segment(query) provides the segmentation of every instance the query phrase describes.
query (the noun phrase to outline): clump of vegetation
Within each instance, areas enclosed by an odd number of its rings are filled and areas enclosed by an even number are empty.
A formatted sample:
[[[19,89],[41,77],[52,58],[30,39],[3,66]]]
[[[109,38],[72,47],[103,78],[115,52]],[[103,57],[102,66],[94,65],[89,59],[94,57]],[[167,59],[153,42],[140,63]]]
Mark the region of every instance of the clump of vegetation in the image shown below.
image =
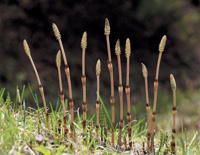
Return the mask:
[[[183,154],[196,152],[200,152],[198,149],[198,143],[195,143],[198,138],[196,133],[188,145],[187,135],[183,141],[183,134],[181,140],[175,135],[176,115],[176,83],[172,73],[170,76],[170,81],[173,94],[173,119],[172,132],[170,138],[168,133],[160,128],[159,129],[159,133],[160,137],[157,140],[154,135],[155,126],[156,110],[158,87],[158,77],[161,58],[166,42],[166,36],[163,37],[159,46],[159,54],[156,72],[156,77],[154,83],[154,101],[152,117],[152,127],[151,125],[150,108],[149,101],[147,76],[148,76],[146,65],[142,64],[142,70],[145,83],[146,106],[148,126],[143,128],[141,124],[144,120],[140,120],[131,125],[131,108],[129,80],[129,72],[131,49],[130,40],[126,39],[126,46],[125,53],[127,62],[126,71],[126,84],[125,89],[127,100],[127,119],[128,123],[126,126],[123,121],[123,90],[121,62],[120,56],[121,52],[119,39],[116,44],[115,51],[117,56],[119,77],[119,86],[118,86],[120,105],[120,115],[119,130],[115,128],[114,93],[114,83],[113,69],[109,42],[110,28],[108,19],[105,20],[105,32],[107,44],[108,56],[108,67],[110,75],[111,93],[110,99],[112,114],[111,118],[105,105],[100,96],[100,84],[101,62],[102,61],[98,60],[96,66],[97,88],[96,109],[96,128],[92,118],[87,120],[86,113],[87,109],[86,102],[86,86],[85,63],[85,52],[87,45],[87,34],[84,32],[81,43],[82,53],[82,75],[83,97],[83,102],[82,106],[83,112],[83,117],[82,119],[79,113],[79,108],[76,112],[78,117],[74,120],[74,114],[71,82],[69,68],[62,43],[60,33],[56,25],[53,23],[53,31],[60,45],[61,51],[59,50],[56,57],[56,64],[58,72],[60,91],[60,97],[56,104],[56,109],[53,109],[50,102],[51,113],[48,113],[44,92],[37,70],[31,56],[30,49],[25,39],[24,42],[24,49],[30,60],[37,78],[44,108],[39,108],[39,101],[37,95],[33,93],[31,87],[29,88],[35,103],[37,104],[38,109],[27,108],[24,99],[23,101],[24,91],[24,86],[20,97],[19,89],[17,87],[17,96],[16,103],[12,101],[9,94],[9,92],[5,100],[4,97],[5,88],[0,90],[0,132],[1,137],[0,146],[0,154],[26,154],[37,155],[41,153],[45,155],[56,154],[56,155],[77,154],[131,154],[135,153],[142,154],[174,154],[178,153]],[[62,52],[68,84],[69,94],[69,110],[68,112],[64,97],[61,75],[61,52]],[[70,135],[67,127],[70,124]],[[118,136],[118,144],[114,141]],[[67,120],[67,117],[71,117],[71,120]],[[171,149],[169,142],[171,137]],[[17,103],[18,108],[14,108]],[[147,132],[147,139],[145,135]],[[129,145],[128,148],[127,141]]]

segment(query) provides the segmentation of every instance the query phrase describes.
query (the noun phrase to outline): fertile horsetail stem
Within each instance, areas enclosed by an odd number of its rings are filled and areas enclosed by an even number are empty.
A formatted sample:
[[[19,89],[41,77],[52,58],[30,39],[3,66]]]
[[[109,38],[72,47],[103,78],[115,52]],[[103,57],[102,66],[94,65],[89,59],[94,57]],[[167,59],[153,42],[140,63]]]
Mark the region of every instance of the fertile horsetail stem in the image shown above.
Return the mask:
[[[99,122],[99,110],[100,106],[99,101],[100,87],[100,78],[101,66],[101,62],[102,61],[98,60],[96,66],[96,70],[97,84],[97,92],[96,107],[96,126],[97,138],[98,136]]]
[[[68,65],[67,60],[64,49],[62,42],[60,33],[58,27],[57,28],[56,24],[53,23],[52,26],[54,33],[55,36],[59,43],[63,57],[65,67],[65,71],[67,78],[68,83],[69,95],[69,104],[71,116],[71,123],[70,127],[71,133],[71,138],[75,137],[74,136],[73,134],[74,128],[73,130],[74,126],[73,124],[74,118],[73,105],[72,90],[70,75],[70,70]]]
[[[122,135],[123,121],[123,92],[122,77],[121,62],[120,56],[121,52],[120,46],[120,42],[118,39],[115,46],[115,51],[117,58],[118,64],[119,80],[119,84],[118,88],[120,103],[120,115],[119,130],[119,136],[118,141],[120,147],[122,144],[121,139]]]
[[[173,75],[171,74],[170,73],[170,78],[171,88],[173,92],[173,118],[172,133],[172,137],[171,148],[172,154],[175,154],[175,135],[176,131],[175,127],[176,123],[176,111],[177,113],[176,106],[176,82]]]
[[[112,142],[111,140],[112,144],[113,146],[114,144],[114,136],[115,120],[115,115],[114,102],[115,104],[114,95],[114,82],[113,71],[113,67],[111,58],[110,43],[109,39],[110,31],[110,25],[108,20],[106,17],[105,22],[105,26],[104,33],[106,36],[107,49],[108,53],[108,59],[107,63],[110,75],[111,91],[110,101],[112,112]]]
[[[68,132],[67,125],[67,119],[65,111],[66,111],[65,108],[64,96],[62,84],[61,73],[61,67],[60,69],[61,63],[61,51],[59,50],[56,57],[56,63],[58,71],[59,84],[60,90],[60,97],[63,109],[63,116],[64,126],[65,134],[66,136]]]
[[[150,146],[151,131],[151,124],[150,109],[149,101],[148,88],[148,78],[147,80],[148,76],[148,72],[146,67],[142,62],[142,71],[145,83],[145,88],[146,102],[146,108],[148,120],[148,127],[147,142],[147,152],[149,152]]]
[[[39,85],[41,85],[41,81],[40,80],[39,75],[36,68],[32,58],[31,55],[30,49],[28,44],[26,40],[24,40],[23,43],[25,52],[29,58],[33,67],[34,71],[36,75],[37,80]],[[46,110],[46,101],[44,106],[45,108]]]
[[[50,132],[49,121],[49,116],[46,105],[46,98],[45,100],[44,90],[40,80],[39,75],[35,66],[33,59],[32,60],[30,49],[26,40],[24,40],[23,43],[25,52],[29,58],[33,68],[36,75],[36,77],[38,82],[40,94],[41,94],[43,103],[45,110],[46,115],[47,127]]]
[[[130,93],[129,80],[129,76],[130,60],[131,50],[131,46],[129,38],[127,38],[126,43],[125,49],[125,53],[127,60],[126,80],[126,85],[125,89],[127,100],[127,106],[128,110],[127,114],[128,128],[129,144],[130,150],[132,150],[132,146],[131,133],[132,132],[131,127],[131,115],[130,108],[131,110],[130,103]]]
[[[87,45],[87,33],[85,32],[84,31],[81,42],[82,54],[82,78],[81,76],[83,91],[83,101],[82,105],[83,113],[83,123],[82,121],[83,127],[83,136],[85,136],[86,132],[86,111],[87,107],[86,100],[86,83],[85,68],[85,52]]]
[[[159,82],[158,79],[159,73],[160,63],[163,51],[164,51],[165,46],[167,37],[165,36],[167,35],[164,35],[161,40],[159,46],[159,54],[157,63],[156,74],[154,84],[154,102],[153,106],[152,121],[152,131],[151,131],[153,135],[153,140],[154,138],[154,133],[155,135],[154,131],[155,127],[156,111],[157,97],[157,95]],[[153,149],[153,145],[151,148],[151,152]]]

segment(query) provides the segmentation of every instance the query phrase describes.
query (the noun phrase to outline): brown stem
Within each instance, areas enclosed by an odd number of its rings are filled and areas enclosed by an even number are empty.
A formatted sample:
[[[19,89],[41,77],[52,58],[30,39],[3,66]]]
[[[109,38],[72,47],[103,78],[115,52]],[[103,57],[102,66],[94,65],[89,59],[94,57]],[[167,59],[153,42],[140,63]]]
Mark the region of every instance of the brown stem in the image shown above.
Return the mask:
[[[156,75],[154,83],[154,102],[153,106],[152,121],[152,132],[153,138],[154,140],[154,135],[155,135],[154,131],[155,127],[156,111],[157,97],[158,87],[159,83],[158,79],[159,73],[160,64],[162,53],[163,52],[159,52],[159,56],[158,58],[156,71]],[[153,149],[153,145],[151,148],[151,152]]]
[[[85,49],[83,49],[82,54],[82,75],[85,75]]]
[[[176,110],[177,112],[176,107],[176,91],[177,90],[173,89],[173,119],[172,134],[172,139],[171,146],[172,154],[175,154],[175,135],[176,131],[175,127],[176,123]]]
[[[130,101],[130,94],[129,79],[129,72],[130,60],[130,56],[127,56],[127,64],[126,79],[126,85],[125,89],[127,100],[127,106],[128,110],[127,115],[128,125],[128,129],[129,143],[130,150],[132,150],[132,146],[131,133],[132,132],[131,129],[131,115],[130,108],[131,110]]]
[[[62,84],[61,75],[61,71],[59,66],[58,68],[58,75],[59,79],[60,93],[60,98],[62,103],[63,111],[63,116],[65,116],[65,110],[64,97],[63,89]]]
[[[59,38],[58,40],[61,50],[63,56],[64,64],[67,65],[67,63],[68,65],[66,56],[62,42],[61,38],[60,40]]]
[[[119,79],[119,84],[118,89],[120,101],[120,115],[119,130],[119,137],[118,142],[121,148],[122,143],[121,140],[122,135],[123,121],[123,91],[122,80],[121,65],[120,55],[117,56],[118,61],[118,65]]]
[[[130,105],[130,87],[128,86],[126,86],[125,89],[127,100],[127,104],[128,110],[127,114],[128,128],[129,143],[130,150],[132,150],[132,146],[131,133],[132,133],[131,126],[131,120]]]
[[[66,131],[67,127],[67,120],[65,111],[65,107],[64,96],[62,84],[61,74],[61,70],[59,65],[57,68],[58,68],[58,73],[59,81],[60,93],[60,97],[63,109],[63,115],[64,127],[64,131]]]
[[[83,129],[83,136],[85,136],[86,132],[86,111],[87,107],[86,100],[86,83],[85,68],[85,48],[82,48],[82,76],[81,81],[82,79],[83,94],[83,101],[82,105],[83,115],[83,123],[82,121]]]
[[[86,133],[86,111],[87,107],[86,102],[86,76],[84,75],[82,75],[82,79],[83,93],[83,102],[82,106],[83,112],[83,135],[87,134]]]
[[[98,137],[99,123],[99,108],[100,104],[99,106],[99,100],[100,86],[100,75],[97,75],[97,94],[96,107],[96,127],[97,139]]]
[[[159,52],[159,57],[158,58],[156,71],[156,75],[155,79],[158,80],[159,72],[160,65],[162,54],[162,52]]]
[[[106,41],[107,45],[108,57],[108,61],[111,62],[112,61],[111,56],[110,46],[109,35],[106,35]]]
[[[112,113],[112,138],[111,142],[112,140],[112,144],[114,147],[114,136],[115,120],[115,113],[114,102],[115,104],[114,95],[114,84],[113,69],[111,57],[110,47],[109,36],[110,35],[106,35],[107,48],[108,54],[108,61],[107,63],[110,75],[111,91],[110,101]]]
[[[38,83],[38,85],[41,85],[41,83],[38,72],[37,71],[36,67],[32,58],[30,54],[29,58],[35,73]],[[46,102],[44,105],[45,111],[46,109]]]
[[[118,140],[120,147],[122,144],[121,139],[122,135],[123,121],[123,86],[121,85],[119,85],[118,89],[119,93],[120,103],[120,115],[119,130],[119,142]]]
[[[147,142],[147,152],[149,152],[150,146],[150,140],[151,134],[150,136],[151,132],[151,125],[150,110],[149,100],[148,89],[148,84],[147,77],[144,78],[145,82],[145,87],[146,101],[146,108],[148,120],[148,127]]]
[[[98,135],[99,125],[99,101],[96,101],[96,115],[97,113],[96,119],[97,123],[96,121],[96,131],[97,135],[96,133],[98,139]]]

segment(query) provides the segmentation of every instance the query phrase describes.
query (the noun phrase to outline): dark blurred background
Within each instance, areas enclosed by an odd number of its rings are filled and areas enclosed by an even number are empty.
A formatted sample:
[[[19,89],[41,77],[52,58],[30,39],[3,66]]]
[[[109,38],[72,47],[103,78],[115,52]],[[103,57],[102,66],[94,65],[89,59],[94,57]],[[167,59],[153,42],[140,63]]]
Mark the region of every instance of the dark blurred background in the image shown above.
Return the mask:
[[[16,95],[16,86],[18,85],[20,89],[29,83],[35,93],[39,94],[37,82],[30,62],[23,49],[23,39],[27,39],[31,50],[32,56],[38,70],[45,91],[47,102],[55,103],[59,94],[59,89],[57,71],[55,60],[59,45],[54,36],[52,29],[52,23],[56,23],[61,33],[63,42],[71,72],[71,77],[74,102],[75,107],[81,107],[82,101],[81,66],[81,53],[80,43],[83,32],[87,30],[88,40],[88,47],[86,51],[87,101],[88,105],[88,112],[94,112],[95,108],[96,92],[96,76],[95,71],[96,61],[100,58],[102,63],[101,86],[101,95],[105,103],[109,108],[110,85],[109,72],[107,68],[107,57],[106,42],[104,32],[104,26],[105,18],[109,19],[111,27],[111,32],[110,39],[115,81],[115,93],[116,107],[119,107],[118,94],[118,78],[117,61],[114,50],[117,39],[120,39],[122,53],[121,57],[122,61],[123,83],[125,86],[126,62],[124,49],[126,38],[130,38],[132,49],[130,72],[131,104],[143,110],[145,115],[145,104],[144,83],[141,70],[141,61],[147,66],[149,73],[149,87],[151,104],[153,100],[153,85],[158,55],[158,45],[163,35],[167,35],[167,44],[161,62],[159,80],[159,92],[170,92],[169,75],[174,74],[178,87],[182,91],[186,91],[189,89],[199,90],[200,44],[199,45],[200,36],[200,7],[199,0],[115,0],[98,0],[94,1],[90,0],[34,0],[1,0],[0,3],[0,70],[0,86],[5,88],[14,98]],[[26,87],[25,95],[26,103],[34,107],[35,103],[30,94],[28,87]],[[68,88],[63,66],[62,67],[62,77],[65,97],[68,98]],[[172,105],[166,103],[171,109]],[[38,94],[40,102],[42,101]],[[116,108],[116,111],[120,109]]]

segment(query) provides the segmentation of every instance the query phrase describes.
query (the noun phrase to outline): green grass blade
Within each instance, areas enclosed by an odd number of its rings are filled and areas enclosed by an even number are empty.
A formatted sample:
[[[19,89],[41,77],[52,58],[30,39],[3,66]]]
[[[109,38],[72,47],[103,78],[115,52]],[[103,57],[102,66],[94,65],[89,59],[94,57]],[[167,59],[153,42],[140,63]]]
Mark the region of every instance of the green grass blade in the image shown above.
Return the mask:
[[[35,96],[33,93],[32,89],[30,85],[31,84],[28,84],[29,88],[30,91],[33,98],[35,102],[36,104],[37,102]]]
[[[24,84],[22,89],[21,96],[21,100],[23,100],[24,96],[25,89],[25,85]]]
[[[103,102],[101,97],[99,95],[100,102],[103,107],[104,111],[105,112],[107,117],[110,124],[111,126],[112,124],[112,122],[106,107],[105,108],[104,102]]]
[[[59,105],[60,101],[60,99],[59,96],[56,103],[56,107],[55,111],[57,112],[59,107],[60,107],[60,103]]]
[[[26,110],[25,101],[23,101],[23,105],[24,115],[24,125],[26,120],[26,115],[25,114]]]

